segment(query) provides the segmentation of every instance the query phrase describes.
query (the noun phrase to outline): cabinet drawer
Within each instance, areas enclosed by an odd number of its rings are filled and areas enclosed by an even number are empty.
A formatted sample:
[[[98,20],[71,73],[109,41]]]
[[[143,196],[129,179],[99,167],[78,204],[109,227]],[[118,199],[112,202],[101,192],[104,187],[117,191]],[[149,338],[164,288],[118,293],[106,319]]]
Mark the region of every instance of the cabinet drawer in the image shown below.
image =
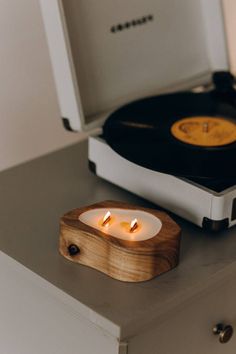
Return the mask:
[[[0,252],[0,281],[1,285],[0,300],[0,354],[89,354],[93,353],[100,354],[114,354],[123,353],[125,349],[119,347],[118,341],[100,328],[91,323],[77,312],[68,298],[56,288],[21,265],[9,257]]]
[[[210,290],[205,292],[169,314],[165,321],[160,325],[155,326],[150,330],[131,339],[129,345],[129,354],[225,354],[236,354],[236,275],[222,282]],[[219,336],[213,334],[213,328],[217,323],[222,323],[233,326],[235,332],[229,342],[224,344],[220,343]]]

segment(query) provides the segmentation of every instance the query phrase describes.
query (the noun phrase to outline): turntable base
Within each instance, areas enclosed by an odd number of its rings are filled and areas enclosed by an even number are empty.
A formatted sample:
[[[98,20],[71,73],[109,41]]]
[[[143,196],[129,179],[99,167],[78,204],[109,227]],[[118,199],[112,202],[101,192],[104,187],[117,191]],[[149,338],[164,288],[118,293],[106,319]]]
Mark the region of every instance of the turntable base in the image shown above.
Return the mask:
[[[119,186],[164,208],[171,211],[201,227],[214,231],[218,231],[232,226],[236,224],[236,182],[231,180],[228,184],[215,182],[211,184],[207,183],[200,183],[195,180],[190,180],[147,169],[129,161],[122,157],[112,149],[101,137],[89,137],[89,155],[90,167],[95,174]]]

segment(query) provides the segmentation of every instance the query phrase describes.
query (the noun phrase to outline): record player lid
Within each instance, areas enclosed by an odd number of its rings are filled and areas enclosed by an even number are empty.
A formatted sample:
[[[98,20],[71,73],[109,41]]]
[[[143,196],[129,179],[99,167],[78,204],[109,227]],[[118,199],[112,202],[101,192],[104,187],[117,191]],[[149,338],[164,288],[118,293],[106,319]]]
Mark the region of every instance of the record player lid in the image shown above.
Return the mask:
[[[220,0],[209,1],[201,0],[128,0],[49,0],[40,0],[61,112],[62,117],[67,118],[70,128],[76,131],[92,129],[99,126],[109,112],[126,103],[142,97],[151,96],[166,90],[191,87],[195,84],[202,83],[210,78],[210,73],[214,70],[228,70],[228,65],[226,45],[224,30],[222,5]]]

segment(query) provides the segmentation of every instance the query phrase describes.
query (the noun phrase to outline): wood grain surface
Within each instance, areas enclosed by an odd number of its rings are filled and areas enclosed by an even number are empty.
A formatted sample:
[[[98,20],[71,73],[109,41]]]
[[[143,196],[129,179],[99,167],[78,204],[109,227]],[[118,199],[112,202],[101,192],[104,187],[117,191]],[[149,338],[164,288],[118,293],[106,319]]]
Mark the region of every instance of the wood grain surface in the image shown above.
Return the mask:
[[[60,220],[60,240],[59,251],[63,256],[71,261],[85,265],[96,269],[106,274],[115,279],[130,282],[138,282],[148,280],[172,269],[178,264],[179,258],[179,251],[181,230],[179,226],[164,212],[114,201],[105,201],[100,203],[94,204],[86,207],[75,209],[65,214]],[[115,208],[134,210],[142,210],[148,212],[157,217],[162,221],[162,227],[158,234],[150,239],[142,241],[130,241],[119,239],[85,224],[79,220],[79,216],[84,212],[96,208],[106,208],[110,209]],[[68,251],[71,245],[77,246],[78,253],[72,254]]]

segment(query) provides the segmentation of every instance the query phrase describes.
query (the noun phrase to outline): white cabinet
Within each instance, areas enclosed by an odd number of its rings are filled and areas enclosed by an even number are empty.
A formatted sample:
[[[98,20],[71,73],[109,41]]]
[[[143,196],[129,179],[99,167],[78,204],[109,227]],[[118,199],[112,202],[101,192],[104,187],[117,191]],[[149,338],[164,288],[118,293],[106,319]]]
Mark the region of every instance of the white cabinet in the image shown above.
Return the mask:
[[[146,353],[151,354],[234,354],[236,345],[236,335],[233,335],[227,343],[220,343],[218,335],[213,334],[213,329],[217,324],[221,323],[232,326],[236,325],[236,270],[234,276],[228,278],[216,285],[212,286],[206,291],[187,302],[182,304],[178,308],[166,315],[163,323],[153,324],[153,328],[146,332],[137,336],[130,341],[129,346],[129,354],[142,354]]]
[[[119,344],[117,340],[102,329],[92,324],[78,313],[69,298],[58,289],[52,286],[47,282],[7,256],[0,252],[0,282],[1,286],[0,297],[0,354],[93,354],[113,354],[124,353],[119,351]]]
[[[137,198],[93,176],[87,169],[87,146],[84,142],[7,171],[0,174],[0,274],[0,354],[235,354],[236,342],[236,332],[228,343],[220,344],[218,336],[212,333],[213,326],[221,322],[236,328],[236,247],[235,227],[214,236],[182,220],[177,219],[182,229],[180,262],[177,268],[148,282],[132,284],[116,281],[93,269],[67,261],[58,253],[58,218],[73,207],[91,204],[99,200],[125,200],[131,203],[151,207]]]
[[[102,328],[101,320],[96,320],[96,315],[87,308],[80,307],[78,301],[74,299],[3,253],[0,253],[0,281],[1,285],[0,300],[0,353],[5,354],[101,354],[174,354],[234,354],[236,345],[236,335],[231,338],[227,344],[219,343],[219,336],[212,333],[213,326],[220,322],[234,326],[236,322],[236,309],[235,305],[236,291],[236,271],[229,271],[229,275],[224,280],[217,282],[206,290],[164,313],[150,326],[130,338],[122,340],[118,334],[119,328],[111,325],[109,329]]]

